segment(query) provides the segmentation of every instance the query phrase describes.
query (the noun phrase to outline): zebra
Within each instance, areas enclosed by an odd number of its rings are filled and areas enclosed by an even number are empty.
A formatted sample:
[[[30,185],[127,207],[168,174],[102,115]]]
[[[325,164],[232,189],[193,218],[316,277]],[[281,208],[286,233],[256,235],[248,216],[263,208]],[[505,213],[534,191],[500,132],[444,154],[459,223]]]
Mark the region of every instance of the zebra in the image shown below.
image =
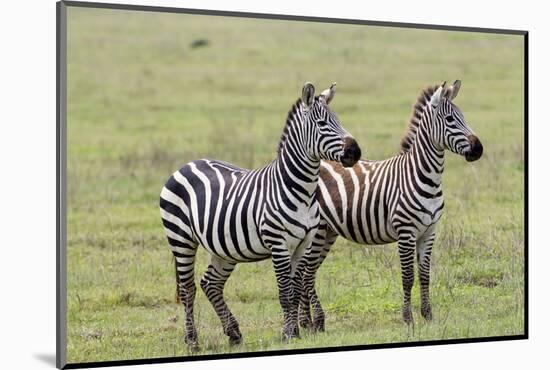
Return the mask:
[[[257,262],[271,257],[276,276],[280,303],[284,315],[283,340],[299,337],[297,314],[302,282],[295,272],[316,231],[320,218],[319,206],[316,195],[321,159],[340,161],[344,167],[352,167],[361,156],[361,150],[355,139],[342,127],[336,115],[330,110],[329,105],[335,94],[336,83],[316,97],[314,85],[308,82],[303,86],[302,95],[290,109],[279,144],[276,159],[260,169],[248,170],[217,160],[204,159],[192,161],[173,173],[164,186],[160,195],[160,213],[170,248],[175,258],[177,293],[185,312],[185,341],[191,350],[199,348],[193,312],[196,289],[194,277],[195,254],[200,243],[211,256],[210,264],[201,280],[200,285],[221,321],[224,334],[228,336],[230,344],[241,344],[242,335],[237,321],[224,300],[223,293],[224,285],[238,262]]]
[[[303,288],[299,308],[299,325],[324,332],[325,316],[315,289],[315,274],[338,236],[362,244],[385,244],[397,241],[402,275],[403,297],[402,317],[405,323],[412,324],[411,301],[411,291],[414,281],[414,258],[416,253],[421,290],[421,314],[427,321],[432,319],[432,311],[429,296],[430,258],[436,232],[436,226],[442,214],[444,203],[442,188],[442,175],[444,168],[444,153],[446,149],[463,156],[470,162],[478,160],[483,154],[483,145],[466,122],[461,111],[453,102],[459,91],[462,82],[458,80],[449,86],[443,85],[425,88],[418,98],[413,110],[406,134],[401,142],[401,149],[398,155],[382,161],[361,160],[351,168],[344,168],[336,162],[322,161],[318,193],[321,210],[321,222],[314,238],[303,274]],[[313,308],[313,321],[311,315],[310,304]]]

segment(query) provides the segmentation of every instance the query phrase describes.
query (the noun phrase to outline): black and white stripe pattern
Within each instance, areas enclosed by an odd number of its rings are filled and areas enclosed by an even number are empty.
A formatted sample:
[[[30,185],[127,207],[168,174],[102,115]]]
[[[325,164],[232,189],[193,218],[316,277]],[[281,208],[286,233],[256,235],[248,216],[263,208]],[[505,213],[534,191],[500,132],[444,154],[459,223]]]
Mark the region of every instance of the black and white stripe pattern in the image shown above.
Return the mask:
[[[352,168],[345,168],[334,162],[322,162],[318,194],[321,207],[321,221],[318,232],[315,236],[304,273],[303,292],[300,305],[300,325],[324,331],[324,314],[314,287],[315,273],[338,236],[363,244],[381,244],[398,242],[404,295],[403,318],[406,323],[412,322],[410,295],[414,280],[414,261],[416,253],[421,289],[421,315],[427,319],[432,317],[429,295],[430,259],[437,223],[441,216],[444,204],[441,179],[444,168],[444,154],[445,148],[463,156],[469,161],[479,160],[483,150],[481,143],[467,124],[459,108],[452,102],[460,89],[460,80],[451,85],[425,89],[421,94],[414,108],[407,135],[401,142],[401,154],[382,161],[360,161]],[[310,303],[313,307],[313,322],[310,316]]]
[[[175,257],[178,294],[185,310],[185,341],[192,347],[197,347],[197,335],[193,315],[195,292],[194,270],[195,254],[200,243],[211,255],[211,262],[200,283],[202,289],[212,304],[222,323],[224,332],[233,344],[240,343],[242,338],[238,323],[223,299],[224,285],[237,263],[258,261],[271,257],[276,274],[280,302],[284,315],[284,335],[286,339],[298,336],[297,310],[301,288],[301,279],[296,278],[296,266],[310,244],[319,222],[319,206],[315,196],[318,181],[321,159],[338,161],[351,167],[360,157],[360,150],[354,139],[342,128],[338,119],[328,106],[335,93],[335,84],[315,98],[313,84],[307,83],[303,89],[302,96],[289,112],[276,159],[265,167],[255,170],[245,170],[220,161],[204,159],[188,163],[170,177],[162,190],[160,198],[160,212],[170,247]]]

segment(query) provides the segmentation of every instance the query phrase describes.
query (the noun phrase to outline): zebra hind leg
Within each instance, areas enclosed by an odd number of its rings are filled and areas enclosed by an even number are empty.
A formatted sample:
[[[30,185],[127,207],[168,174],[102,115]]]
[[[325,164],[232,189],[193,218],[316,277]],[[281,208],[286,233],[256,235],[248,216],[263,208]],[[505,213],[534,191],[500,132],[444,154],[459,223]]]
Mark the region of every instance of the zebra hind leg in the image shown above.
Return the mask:
[[[184,305],[185,319],[185,341],[191,351],[195,351],[199,349],[198,342],[198,336],[194,320],[194,303],[196,292],[196,286],[194,280],[194,270],[195,256],[197,248],[197,244],[190,242],[187,244],[177,241],[169,239],[172,251],[175,257],[176,280],[178,300]]]
[[[212,256],[211,262],[201,280],[200,284],[202,289],[211,303],[221,321],[223,327],[223,331],[229,338],[230,345],[239,345],[242,341],[242,335],[237,321],[224,300],[223,293],[224,286],[235,267],[235,263],[228,262],[216,256]]]

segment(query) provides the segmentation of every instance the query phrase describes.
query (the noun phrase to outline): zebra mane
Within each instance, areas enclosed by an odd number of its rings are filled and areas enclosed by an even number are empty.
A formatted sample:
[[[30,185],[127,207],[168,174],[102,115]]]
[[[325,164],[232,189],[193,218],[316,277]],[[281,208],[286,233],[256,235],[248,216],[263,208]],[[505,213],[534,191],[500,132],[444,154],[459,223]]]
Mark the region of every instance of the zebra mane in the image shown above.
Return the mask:
[[[411,117],[407,126],[405,136],[402,138],[400,146],[401,145],[400,154],[403,154],[409,152],[413,145],[415,141],[422,114],[425,108],[430,102],[432,96],[435,92],[439,85],[434,86],[429,86],[423,89],[417,99],[412,111]]]
[[[303,99],[299,98],[296,102],[291,108],[288,113],[283,132],[280,139],[277,151],[278,154],[280,154],[282,148],[287,139],[290,128],[290,124],[292,121],[292,117],[294,117],[299,111],[300,107],[302,104],[302,100]],[[317,96],[316,99],[317,101]]]

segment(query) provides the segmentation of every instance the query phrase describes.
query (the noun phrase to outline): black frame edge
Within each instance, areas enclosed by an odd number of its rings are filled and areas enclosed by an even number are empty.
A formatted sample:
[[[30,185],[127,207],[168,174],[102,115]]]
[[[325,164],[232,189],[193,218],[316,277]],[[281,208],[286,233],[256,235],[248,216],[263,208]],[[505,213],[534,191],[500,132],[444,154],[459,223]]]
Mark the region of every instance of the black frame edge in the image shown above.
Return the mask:
[[[525,32],[523,42],[524,42],[523,55],[523,69],[524,73],[523,80],[524,84],[523,89],[524,96],[523,107],[524,111],[523,120],[524,139],[523,148],[524,153],[523,158],[524,165],[523,180],[523,191],[525,197],[523,201],[524,232],[523,243],[524,252],[523,261],[525,267],[524,288],[524,312],[523,325],[526,338],[529,338],[529,262],[529,32]]]

